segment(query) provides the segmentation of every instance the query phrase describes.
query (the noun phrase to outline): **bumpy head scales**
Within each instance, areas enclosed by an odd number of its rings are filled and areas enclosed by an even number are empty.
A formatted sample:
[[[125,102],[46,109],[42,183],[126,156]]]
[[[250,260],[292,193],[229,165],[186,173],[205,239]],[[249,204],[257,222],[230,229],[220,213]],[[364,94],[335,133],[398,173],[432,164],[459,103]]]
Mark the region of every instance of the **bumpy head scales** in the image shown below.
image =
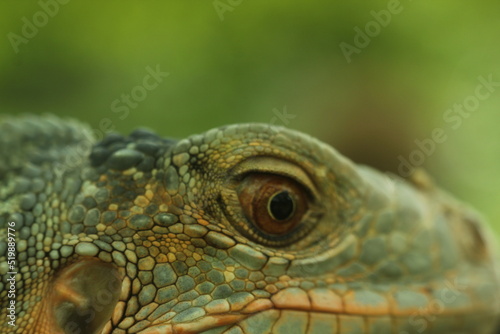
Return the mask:
[[[364,167],[357,166],[326,145],[310,137],[291,130],[262,124],[246,124],[219,128],[178,141],[166,140],[144,130],[139,130],[126,137],[112,134],[95,144],[84,127],[80,135],[58,135],[56,142],[34,143],[25,151],[17,141],[17,162],[8,166],[2,185],[1,224],[13,219],[19,221],[18,238],[19,293],[22,299],[18,323],[25,332],[50,333],[75,331],[111,333],[199,333],[212,329],[217,333],[330,333],[334,329],[342,334],[414,331],[416,325],[408,320],[417,313],[426,319],[421,325],[471,332],[477,328],[477,316],[481,316],[485,328],[492,325],[496,310],[490,307],[498,297],[498,282],[494,275],[490,250],[476,217],[434,187],[418,188]],[[72,133],[79,127],[50,119],[51,126],[61,133]],[[5,126],[18,138],[26,138],[19,123]],[[42,180],[44,187],[33,188],[27,180],[31,176]],[[442,317],[431,307],[441,301]],[[45,147],[49,153],[44,161],[37,157]],[[46,133],[43,121],[33,126]],[[475,237],[463,232],[474,227]],[[5,280],[2,287],[2,301],[6,295]],[[479,253],[470,252],[478,247],[483,250]]]

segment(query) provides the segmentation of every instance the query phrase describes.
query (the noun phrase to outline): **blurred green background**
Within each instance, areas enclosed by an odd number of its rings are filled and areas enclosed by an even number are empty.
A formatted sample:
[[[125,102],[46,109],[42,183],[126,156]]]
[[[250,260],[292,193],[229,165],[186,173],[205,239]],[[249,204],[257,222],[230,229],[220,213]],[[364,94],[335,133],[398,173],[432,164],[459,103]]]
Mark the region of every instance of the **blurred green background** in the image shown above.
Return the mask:
[[[407,159],[419,149],[414,140],[431,140],[434,128],[442,128],[447,140],[435,145],[435,151],[425,155],[423,165],[442,186],[476,207],[488,218],[496,232],[500,236],[500,134],[500,87],[492,86],[489,96],[481,99],[470,115],[446,120],[447,110],[466,101],[473,102],[480,76],[500,82],[499,1],[489,1],[460,3],[455,1],[381,1],[337,3],[323,0],[312,3],[300,1],[274,2],[258,0],[174,1],[93,1],[44,0],[27,2],[1,1],[0,6],[0,108],[1,114],[48,113],[82,119],[99,132],[103,118],[115,131],[126,133],[138,126],[148,127],[165,136],[182,137],[224,124],[244,122],[271,122],[306,132],[329,143],[354,161],[397,173],[401,156]],[[169,73],[154,89],[144,90],[143,81],[148,74],[147,67]],[[127,107],[121,96],[132,93],[138,98]],[[357,48],[347,59],[340,46]],[[371,36],[355,37],[368,28]],[[375,16],[383,17],[385,24],[376,23]]]

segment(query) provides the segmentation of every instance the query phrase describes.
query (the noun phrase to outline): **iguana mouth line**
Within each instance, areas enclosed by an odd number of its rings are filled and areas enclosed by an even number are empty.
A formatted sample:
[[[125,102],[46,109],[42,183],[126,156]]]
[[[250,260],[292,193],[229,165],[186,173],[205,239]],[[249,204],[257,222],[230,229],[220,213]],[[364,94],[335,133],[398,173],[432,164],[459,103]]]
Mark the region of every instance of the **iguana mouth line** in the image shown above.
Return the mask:
[[[336,312],[309,310],[286,308],[282,309],[274,308],[269,309],[250,314],[233,314],[229,313],[221,315],[211,315],[194,320],[190,322],[182,323],[172,323],[167,321],[150,326],[138,332],[140,334],[192,334],[201,333],[205,331],[226,326],[229,328],[232,326],[238,326],[244,321],[251,318],[265,317],[267,312],[279,312],[280,315],[287,312],[297,316],[307,316],[311,323],[315,319],[320,319],[324,320],[329,318],[337,320],[341,317],[345,320],[348,319],[360,319],[383,320],[392,323],[399,323],[414,320],[420,318],[432,323],[437,323],[461,316],[480,316],[482,312],[476,309],[474,313],[469,312],[465,310],[457,312],[438,313],[434,311],[426,312],[415,312],[397,315],[391,314],[372,314]]]

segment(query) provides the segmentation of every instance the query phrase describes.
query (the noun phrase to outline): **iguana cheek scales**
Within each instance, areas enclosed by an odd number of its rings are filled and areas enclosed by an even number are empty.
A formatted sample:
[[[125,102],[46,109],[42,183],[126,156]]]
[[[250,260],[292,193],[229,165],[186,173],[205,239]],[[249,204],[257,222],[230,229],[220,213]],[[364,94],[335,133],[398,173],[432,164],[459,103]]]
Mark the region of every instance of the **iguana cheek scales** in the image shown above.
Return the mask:
[[[500,286],[496,247],[483,222],[475,212],[436,187],[424,173],[416,172],[410,180],[388,179],[385,174],[351,162],[330,147],[306,135],[287,129],[261,124],[242,124],[222,127],[178,141],[162,138],[146,130],[136,130],[128,136],[113,134],[96,143],[89,127],[80,123],[48,116],[0,119],[0,333],[185,334],[191,333],[220,334],[398,334],[429,333],[493,334],[500,312]],[[7,242],[7,230],[15,222],[15,250]],[[15,326],[7,322],[13,300]],[[10,270],[6,262],[14,252],[15,268]],[[15,298],[10,296],[12,276],[15,280]]]

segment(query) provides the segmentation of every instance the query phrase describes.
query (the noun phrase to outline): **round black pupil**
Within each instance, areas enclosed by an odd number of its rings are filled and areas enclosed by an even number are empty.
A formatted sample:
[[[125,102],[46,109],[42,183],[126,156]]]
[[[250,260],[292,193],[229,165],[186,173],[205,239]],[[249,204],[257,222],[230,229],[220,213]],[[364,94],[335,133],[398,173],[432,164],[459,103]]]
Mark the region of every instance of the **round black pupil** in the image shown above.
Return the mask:
[[[284,220],[289,219],[292,214],[294,210],[294,202],[290,194],[286,191],[282,191],[271,198],[269,206],[270,212],[274,219],[279,220]]]

